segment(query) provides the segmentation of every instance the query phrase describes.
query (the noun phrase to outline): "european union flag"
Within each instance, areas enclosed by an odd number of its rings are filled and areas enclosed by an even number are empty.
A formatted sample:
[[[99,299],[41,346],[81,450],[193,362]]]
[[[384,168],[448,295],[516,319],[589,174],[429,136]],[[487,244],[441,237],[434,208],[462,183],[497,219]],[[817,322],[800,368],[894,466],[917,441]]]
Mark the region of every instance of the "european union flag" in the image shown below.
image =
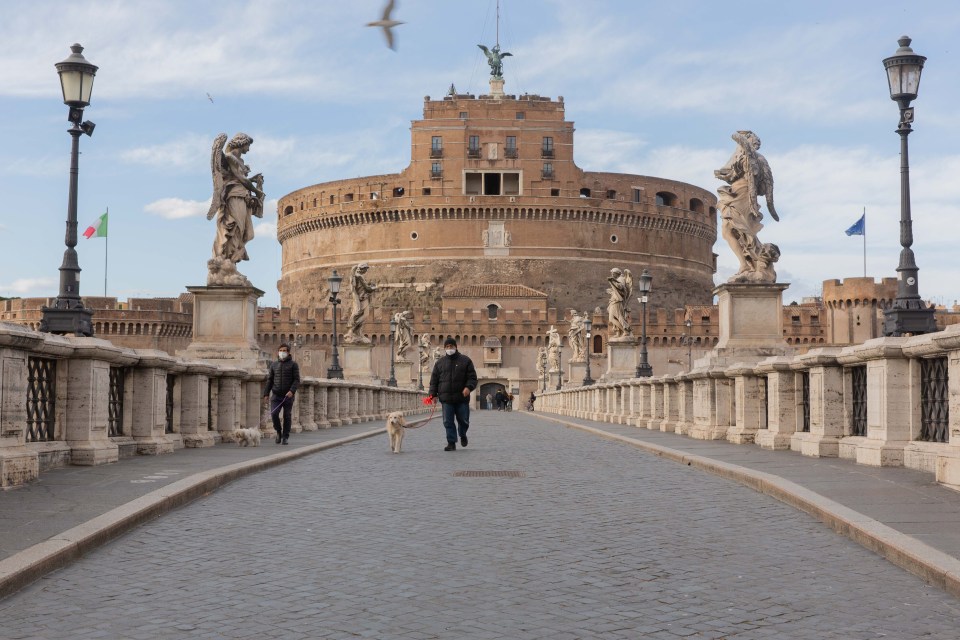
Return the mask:
[[[858,221],[845,231],[846,235],[850,236],[857,235],[865,235],[865,212]]]

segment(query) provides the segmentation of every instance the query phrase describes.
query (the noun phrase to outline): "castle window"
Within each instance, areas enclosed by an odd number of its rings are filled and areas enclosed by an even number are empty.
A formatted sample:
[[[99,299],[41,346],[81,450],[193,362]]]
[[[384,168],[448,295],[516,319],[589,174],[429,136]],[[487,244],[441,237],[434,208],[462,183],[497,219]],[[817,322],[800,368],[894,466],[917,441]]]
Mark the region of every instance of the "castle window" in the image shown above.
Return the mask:
[[[507,158],[517,158],[517,142],[516,136],[507,136],[506,139],[505,154]]]
[[[701,320],[702,324],[710,324],[710,316],[708,315],[702,315]]]
[[[796,315],[795,315],[791,317],[791,320],[792,324],[800,325],[801,320],[800,316]]]
[[[291,206],[287,206],[284,210],[284,215],[291,215],[294,211],[293,207]]]
[[[495,304],[491,304],[487,306],[488,315],[488,319],[492,320],[496,320],[498,316],[498,306]]]
[[[551,196],[554,197],[559,197],[560,195],[560,189],[554,188],[552,189],[551,190]]]
[[[580,189],[579,194],[580,198],[587,198],[591,197],[591,190],[585,187]]]
[[[416,232],[412,232],[410,235],[411,239],[413,240],[417,240],[418,238],[418,233]]]
[[[468,112],[459,112],[459,118],[462,119],[467,119],[468,115]]]
[[[554,175],[553,163],[547,162],[543,163],[542,174],[542,178],[547,179],[553,179]]]
[[[334,195],[330,195],[329,200],[329,204],[333,205],[335,202],[335,197]]]
[[[427,187],[422,189],[422,195],[427,196],[431,195],[431,188]]]
[[[318,202],[316,198],[314,198],[313,201],[313,207],[316,208]]]
[[[304,208],[304,204],[302,201],[300,204],[300,210],[302,211]]]
[[[480,141],[479,136],[475,135],[469,136],[468,149],[468,157],[473,158],[480,158]]]
[[[607,190],[606,195],[607,199],[616,199],[616,191],[614,190]]]
[[[603,352],[603,339],[601,335],[595,335],[593,338],[593,353],[598,354]]]
[[[442,157],[442,137],[438,136],[432,136],[431,149],[430,157],[435,158]]]
[[[614,244],[618,242],[618,236],[616,235],[611,235],[610,238],[611,243],[615,243]]]
[[[542,144],[541,152],[541,156],[545,158],[554,158],[554,143],[552,137],[543,137]]]
[[[352,202],[354,199],[354,194],[352,193],[346,193],[348,194],[344,194],[344,201],[347,202]]]
[[[517,112],[516,113],[516,119],[519,120],[524,120],[525,118],[525,112],[519,111]]]
[[[704,210],[704,203],[700,200],[696,198],[691,198],[689,205],[690,210],[697,213],[702,213]]]
[[[656,204],[663,206],[676,206],[677,199],[676,195],[669,192],[658,192],[656,195]]]
[[[442,162],[433,162],[431,166],[431,178],[442,178]]]
[[[400,197],[404,195],[405,191],[404,187],[394,187],[393,190],[393,196],[396,197]]]
[[[810,323],[813,324],[819,324],[819,316],[817,315],[813,315],[811,316],[810,317]]]
[[[636,188],[632,188],[632,202],[639,203],[641,200],[642,189]]]

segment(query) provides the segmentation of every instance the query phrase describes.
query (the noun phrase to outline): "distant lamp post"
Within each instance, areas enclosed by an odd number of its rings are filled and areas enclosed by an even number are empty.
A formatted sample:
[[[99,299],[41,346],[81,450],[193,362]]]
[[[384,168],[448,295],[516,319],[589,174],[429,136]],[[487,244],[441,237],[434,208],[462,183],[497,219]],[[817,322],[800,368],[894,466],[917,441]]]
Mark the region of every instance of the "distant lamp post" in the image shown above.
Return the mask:
[[[422,342],[420,343],[418,349],[418,391],[424,391],[423,380],[423,355],[424,351]]]
[[[686,328],[685,339],[685,343],[687,347],[687,354],[688,358],[687,367],[688,371],[692,370],[692,346],[693,342],[692,331],[692,320],[688,317],[684,323]]]
[[[66,248],[60,270],[59,293],[52,307],[43,307],[40,330],[51,333],[93,336],[92,311],[84,307],[79,291],[79,277],[80,269],[76,250],[77,238],[77,213],[79,138],[83,134],[91,136],[96,125],[92,122],[83,121],[83,110],[90,102],[93,82],[98,67],[87,61],[82,55],[83,47],[77,43],[71,46],[72,53],[67,59],[55,65],[60,78],[64,103],[69,107],[68,120],[73,125],[68,131],[72,138],[67,219],[65,241]]]
[[[558,379],[556,389],[558,391],[562,390],[562,384],[563,380],[562,371],[562,342],[561,346],[558,350]]]
[[[582,382],[583,387],[591,385],[595,382],[591,377],[590,364],[590,353],[592,349],[591,339],[592,321],[589,317],[585,319],[586,357],[586,365],[585,376]]]
[[[397,328],[397,322],[392,316],[389,323],[390,335],[390,376],[387,382],[387,386],[392,387],[397,387],[398,385],[395,376],[395,355],[394,351],[395,337],[395,332]]]
[[[641,274],[638,290],[640,294],[637,300],[641,303],[642,309],[642,330],[641,339],[640,360],[636,369],[636,377],[650,377],[653,373],[652,368],[648,361],[647,340],[647,307],[648,297],[651,291],[652,276],[645,268]]]
[[[328,278],[328,282],[331,295],[329,301],[333,307],[333,325],[332,348],[332,363],[327,372],[327,378],[332,379],[344,379],[344,374],[339,362],[338,349],[337,315],[337,307],[340,302],[338,296],[343,278],[334,270],[332,275]]]
[[[900,110],[900,119],[897,131],[901,140],[901,198],[900,243],[902,247],[898,269],[898,284],[897,295],[891,308],[884,311],[884,336],[928,333],[937,331],[933,307],[927,307],[919,295],[918,270],[912,249],[913,240],[909,182],[908,137],[912,130],[911,124],[914,119],[914,109],[909,105],[917,96],[922,69],[926,58],[915,53],[910,46],[911,39],[903,35],[898,41],[899,47],[894,55],[882,60],[887,74],[891,99],[898,103]]]

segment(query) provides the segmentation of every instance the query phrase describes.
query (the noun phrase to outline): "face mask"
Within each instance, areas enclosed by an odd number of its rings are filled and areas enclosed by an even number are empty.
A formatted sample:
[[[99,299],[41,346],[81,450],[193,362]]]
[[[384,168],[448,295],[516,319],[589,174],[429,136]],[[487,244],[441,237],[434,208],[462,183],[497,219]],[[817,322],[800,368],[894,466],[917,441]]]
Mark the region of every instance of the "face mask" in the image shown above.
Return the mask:
[[[285,351],[281,351],[277,353],[280,360],[286,360],[289,355],[289,353]]]
[[[446,355],[451,356],[455,354],[456,353],[456,349],[446,349],[445,351]]]

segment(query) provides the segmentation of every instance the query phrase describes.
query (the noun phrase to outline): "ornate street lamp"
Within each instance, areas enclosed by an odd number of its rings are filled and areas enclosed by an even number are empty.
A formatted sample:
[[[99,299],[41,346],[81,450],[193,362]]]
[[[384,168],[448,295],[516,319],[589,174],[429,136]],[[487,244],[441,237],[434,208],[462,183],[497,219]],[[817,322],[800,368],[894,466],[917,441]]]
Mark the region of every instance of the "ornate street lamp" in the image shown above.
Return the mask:
[[[692,346],[693,342],[692,333],[692,320],[688,317],[685,322],[686,332],[686,343],[688,354],[688,365],[687,369],[688,371],[692,370]]]
[[[926,57],[915,54],[910,45],[912,39],[903,35],[898,41],[899,47],[894,55],[883,60],[887,75],[891,99],[898,103],[900,110],[900,119],[897,131],[901,140],[901,200],[900,243],[902,247],[898,269],[898,285],[897,296],[891,308],[884,311],[884,336],[895,336],[933,332],[937,330],[932,306],[928,308],[919,295],[918,270],[912,249],[913,240],[910,198],[908,151],[908,136],[912,130],[914,110],[909,104],[917,97],[921,73]]]
[[[397,381],[395,377],[395,352],[394,354],[395,333],[397,326],[397,322],[392,316],[389,323],[390,335],[390,376],[386,386],[393,387],[397,387]]]
[[[337,307],[340,301],[338,296],[343,278],[334,270],[332,276],[328,277],[328,282],[331,295],[329,301],[333,306],[333,326],[332,349],[332,363],[327,372],[327,378],[332,379],[344,379],[344,374],[339,362],[338,351],[337,315]]]
[[[590,355],[592,348],[591,339],[592,321],[588,316],[585,320],[586,356],[586,365],[585,376],[582,382],[582,386],[587,386],[592,385],[595,381],[592,379],[590,369]]]
[[[79,292],[79,277],[80,269],[76,250],[77,238],[77,208],[79,139],[82,134],[91,136],[95,127],[94,123],[83,120],[83,109],[90,104],[93,81],[98,67],[88,62],[82,55],[83,47],[77,43],[71,46],[72,53],[67,59],[55,65],[59,73],[64,103],[69,107],[68,120],[73,126],[67,131],[72,137],[68,203],[65,242],[66,248],[60,270],[59,293],[52,307],[43,307],[40,330],[60,334],[72,334],[80,336],[93,336],[92,316],[93,311],[84,307]]]
[[[642,307],[642,330],[641,339],[640,360],[636,369],[636,377],[650,377],[653,373],[651,365],[648,362],[647,339],[647,307],[648,297],[651,291],[652,276],[645,268],[640,276],[640,280],[638,291],[641,295],[637,298]]]

